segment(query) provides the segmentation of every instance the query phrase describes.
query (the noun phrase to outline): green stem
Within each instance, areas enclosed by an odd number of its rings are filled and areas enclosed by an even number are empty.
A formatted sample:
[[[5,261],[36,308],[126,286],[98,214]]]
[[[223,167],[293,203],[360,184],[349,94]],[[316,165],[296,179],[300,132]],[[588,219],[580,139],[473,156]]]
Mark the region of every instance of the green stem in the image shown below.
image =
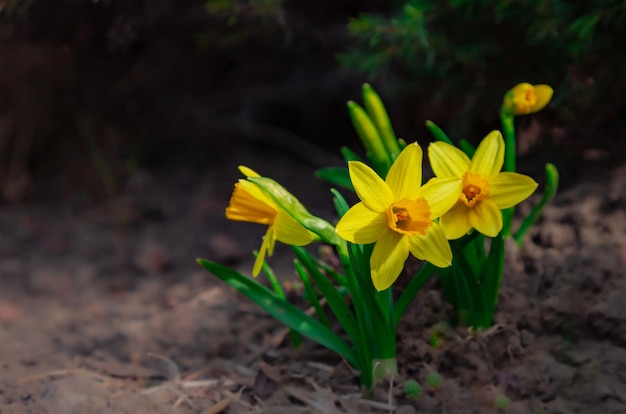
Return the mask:
[[[393,321],[393,327],[394,333],[397,328],[399,321],[406,311],[418,292],[435,271],[437,268],[429,262],[425,262],[403,291],[394,306]]]
[[[516,234],[514,235],[514,239],[517,245],[520,246],[530,228],[536,223],[545,207],[553,198],[558,188],[559,178],[558,171],[554,165],[550,163],[545,165],[546,182],[544,192],[541,201],[531,211],[529,215],[525,217]]]
[[[392,288],[389,288],[383,291],[376,292],[375,297],[378,304],[384,316],[385,321],[390,325],[393,318],[393,307],[394,307],[393,303]]]
[[[505,145],[505,149],[503,170],[506,172],[516,172],[516,145],[514,119],[514,116],[502,106],[500,115]],[[503,228],[502,233],[504,237],[509,237],[511,234],[512,219],[514,214],[514,207],[513,207],[503,210]]]
[[[364,311],[362,306],[363,300],[356,277],[348,248],[347,241],[341,240],[336,246],[338,256],[344,270],[349,291],[351,295],[357,321],[357,325],[358,337],[353,339],[354,344],[360,364],[360,380],[362,385],[369,389],[373,388],[372,356],[365,333],[366,332],[365,317]]]
[[[491,325],[493,319],[493,315],[497,306],[501,284],[503,277],[505,250],[504,236],[500,234],[495,237],[492,240],[484,271],[485,273],[482,278],[485,292],[486,305],[488,310],[488,318],[485,322],[487,327]]]
[[[507,172],[516,172],[516,142],[515,135],[514,116],[503,108],[500,114],[504,140],[505,144],[505,153],[503,170]]]

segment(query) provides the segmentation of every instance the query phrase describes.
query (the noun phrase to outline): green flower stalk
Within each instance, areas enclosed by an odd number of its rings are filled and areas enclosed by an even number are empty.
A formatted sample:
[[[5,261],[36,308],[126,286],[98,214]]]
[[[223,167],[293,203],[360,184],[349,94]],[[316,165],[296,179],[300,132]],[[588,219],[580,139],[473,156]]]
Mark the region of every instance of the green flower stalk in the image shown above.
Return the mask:
[[[532,114],[544,108],[550,101],[553,95],[553,90],[550,86],[542,84],[538,85],[533,85],[529,83],[519,83],[505,94],[501,108],[500,113],[501,122],[505,141],[504,171],[511,172],[516,172],[516,137],[514,120],[515,116]],[[513,208],[503,211],[504,224],[504,228],[503,232],[505,237],[511,236],[512,232],[511,227],[514,210]]]

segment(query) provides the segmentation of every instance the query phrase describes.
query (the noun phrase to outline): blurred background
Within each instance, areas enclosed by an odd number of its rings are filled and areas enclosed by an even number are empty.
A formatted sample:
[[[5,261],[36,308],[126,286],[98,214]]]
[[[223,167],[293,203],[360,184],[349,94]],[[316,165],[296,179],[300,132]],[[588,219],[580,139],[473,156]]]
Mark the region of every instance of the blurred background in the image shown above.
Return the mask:
[[[267,158],[289,154],[314,168],[341,162],[337,155],[340,145],[358,146],[344,106],[348,99],[360,100],[360,84],[370,81],[386,102],[398,136],[409,140],[430,141],[423,121],[432,119],[455,140],[464,138],[474,143],[499,126],[498,110],[504,93],[518,82],[548,83],[556,92],[548,108],[533,116],[518,119],[521,165],[530,173],[541,173],[544,162],[553,161],[561,170],[565,187],[592,171],[619,163],[626,152],[625,128],[626,100],[626,3],[622,1],[510,0],[391,1],[379,0],[0,0],[0,199],[5,203],[59,196],[86,203],[116,194],[138,170],[186,168],[189,172],[231,164],[244,152],[262,150]]]

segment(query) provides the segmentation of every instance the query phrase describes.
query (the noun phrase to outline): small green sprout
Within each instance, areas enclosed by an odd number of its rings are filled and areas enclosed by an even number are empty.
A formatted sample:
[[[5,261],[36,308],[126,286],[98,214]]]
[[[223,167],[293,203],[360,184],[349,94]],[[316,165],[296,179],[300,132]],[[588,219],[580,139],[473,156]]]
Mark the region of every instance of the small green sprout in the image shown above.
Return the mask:
[[[420,397],[422,390],[421,384],[417,381],[413,379],[409,379],[405,382],[404,387],[404,392],[407,397],[413,399],[417,399]]]
[[[503,394],[498,394],[494,399],[494,405],[498,411],[507,411],[510,405],[510,400]]]
[[[439,373],[435,371],[432,371],[427,374],[426,381],[427,385],[429,389],[434,390],[440,389],[443,385],[443,378]]]

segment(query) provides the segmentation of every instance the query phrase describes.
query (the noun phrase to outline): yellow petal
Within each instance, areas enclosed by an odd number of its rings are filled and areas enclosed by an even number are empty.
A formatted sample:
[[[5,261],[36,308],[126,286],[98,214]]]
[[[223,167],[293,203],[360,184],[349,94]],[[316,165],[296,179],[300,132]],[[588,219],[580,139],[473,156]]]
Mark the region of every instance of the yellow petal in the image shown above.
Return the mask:
[[[418,197],[424,197],[428,203],[431,214],[431,219],[435,219],[441,216],[456,204],[457,201],[462,190],[462,180],[457,177],[450,177],[446,178],[434,178],[428,181],[418,192]]]
[[[529,114],[536,103],[536,99],[534,86],[527,82],[522,82],[513,87],[507,94],[506,99],[508,99],[508,103],[513,111],[514,115],[524,115]]]
[[[522,174],[511,172],[504,172],[499,174],[490,181],[489,190],[489,196],[488,200],[495,204],[500,209],[505,209],[514,206],[527,198],[534,192],[538,185],[531,177]]]
[[[382,212],[386,210],[390,204],[394,201],[392,192],[388,186],[376,172],[364,163],[357,161],[349,161],[349,172],[352,183],[359,198],[371,209],[378,212]]]
[[[450,266],[452,261],[452,252],[448,241],[445,234],[438,224],[434,222],[425,235],[417,235],[409,237],[409,247],[412,254],[419,259],[427,261],[438,267],[442,268]]]
[[[275,243],[276,241],[276,235],[273,226],[269,226],[264,239],[264,242],[266,238],[267,240],[267,252],[268,256],[272,256],[274,252]]]
[[[446,236],[450,240],[458,239],[470,231],[471,227],[469,220],[469,208],[463,202],[458,202],[446,213],[440,218],[440,225]]]
[[[287,213],[283,210],[279,210],[276,216],[273,226],[276,240],[289,245],[302,246],[309,244],[314,240],[314,235],[305,228]]]
[[[338,235],[349,242],[360,244],[367,244],[372,243],[380,239],[385,232],[389,229],[387,223],[387,216],[385,212],[376,212],[367,207],[363,202],[359,202],[347,211],[337,224],[336,229]]]
[[[267,196],[265,194],[257,185],[251,182],[244,179],[240,179],[239,183],[250,195],[258,200],[263,203],[271,207],[271,208],[278,209],[276,203]]]
[[[229,205],[226,209],[226,216],[229,220],[250,222],[269,225],[273,223],[277,211],[272,204],[260,191],[254,184],[244,180],[240,180],[235,186]]]
[[[389,171],[385,180],[392,192],[395,200],[399,200],[404,198],[411,199],[415,199],[415,195],[421,186],[422,181],[422,163],[423,153],[421,147],[416,143],[407,145],[399,155]]]
[[[553,94],[553,89],[548,85],[541,84],[539,85],[534,85],[534,89],[536,101],[536,103],[532,106],[530,114],[536,112],[544,108],[550,101]]]
[[[469,209],[469,224],[481,233],[489,237],[494,237],[499,233],[503,226],[502,214],[496,205],[488,200],[483,200]]]
[[[260,177],[260,175],[255,171],[247,167],[242,165],[243,166],[239,166],[238,168],[243,175],[247,177]]]
[[[274,240],[272,227],[270,226],[267,231],[264,237],[263,236],[263,241],[257,256],[254,263],[252,274],[254,277],[258,276],[263,264],[266,253],[269,249],[270,253],[268,254],[271,255],[273,251]]]
[[[373,250],[370,260],[371,274],[374,287],[379,291],[389,288],[398,277],[402,270],[409,253],[408,239],[405,236],[395,232],[389,231],[377,242]]]
[[[470,163],[469,170],[470,171],[480,174],[486,179],[490,179],[499,173],[503,165],[505,145],[501,133],[498,131],[492,131],[480,143]]]
[[[466,154],[459,149],[445,142],[438,141],[430,144],[428,148],[428,154],[430,163],[434,174],[438,177],[462,177],[465,172],[469,169],[470,161]]]

